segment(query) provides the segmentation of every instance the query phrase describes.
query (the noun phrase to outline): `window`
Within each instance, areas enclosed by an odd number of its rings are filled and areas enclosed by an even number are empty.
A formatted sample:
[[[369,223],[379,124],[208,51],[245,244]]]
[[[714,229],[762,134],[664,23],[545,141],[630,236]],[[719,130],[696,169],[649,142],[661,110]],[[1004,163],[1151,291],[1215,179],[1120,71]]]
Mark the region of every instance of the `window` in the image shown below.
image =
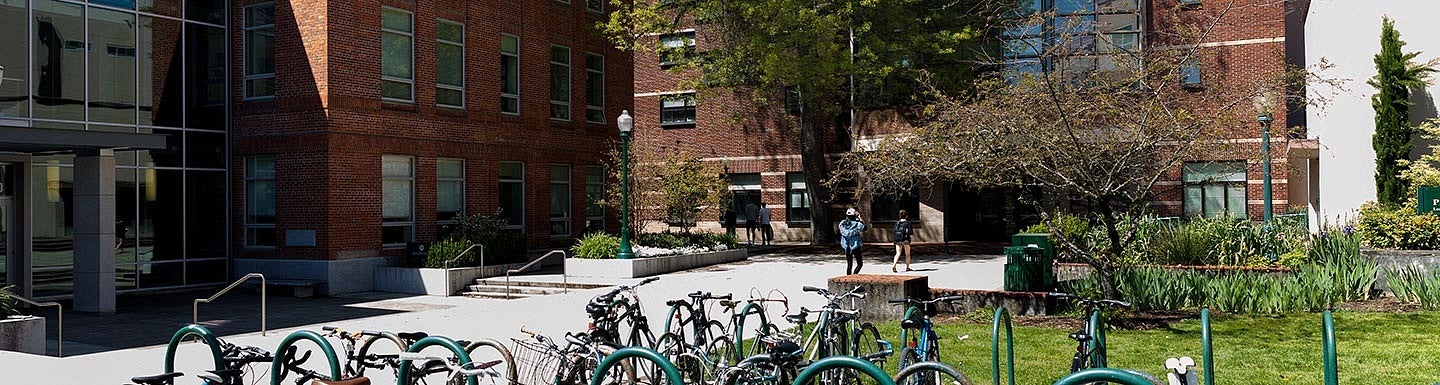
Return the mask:
[[[382,8],[382,85],[381,89],[382,99],[386,100],[408,102],[413,102],[413,57],[414,53],[413,34],[413,13],[398,9],[386,7]]]
[[[1007,67],[1012,81],[1024,75],[1031,75],[1050,70],[1061,70],[1081,76],[1090,71],[1115,69],[1117,65],[1111,53],[1139,50],[1142,28],[1141,9],[1137,0],[1033,0],[1011,15],[1016,24],[1004,32]],[[1027,22],[1031,14],[1046,12],[1045,21],[1039,25]],[[1052,55],[1065,56],[1065,60],[1049,60]]]
[[[1206,162],[1188,163],[1183,166],[1182,175],[1184,183],[1184,211],[1186,215],[1212,217],[1227,215],[1238,218],[1246,218],[1246,163],[1241,162]]]
[[[413,241],[414,220],[413,215],[414,172],[412,157],[408,156],[386,155],[382,157],[383,194],[382,199],[382,243],[388,246],[401,245]]]
[[[437,22],[437,45],[436,49],[437,63],[436,85],[437,83],[436,99],[439,106],[464,108],[465,65],[464,54],[465,50],[464,39],[465,24],[443,20]]]
[[[1198,60],[1188,60],[1180,66],[1181,83],[1184,88],[1191,89],[1198,89],[1203,87],[1202,73],[1200,63]]]
[[[571,82],[570,69],[571,71],[570,57],[571,53],[569,48],[561,46],[551,46],[550,55],[550,119],[566,121],[570,120]]]
[[[450,222],[464,214],[465,200],[465,161],[461,159],[455,159],[439,158],[437,162],[437,221]]]
[[[787,183],[787,222],[808,222],[811,220],[810,215],[810,200],[808,194],[806,182],[803,173],[786,173]]]
[[[499,198],[500,216],[508,220],[509,226],[506,228],[517,229],[523,229],[525,216],[524,166],[523,162],[499,162]]]
[[[605,124],[605,91],[604,56],[599,54],[589,53],[586,57],[586,122]]]
[[[786,87],[785,92],[785,100],[784,98],[786,112],[790,115],[795,116],[800,116],[803,112],[803,103],[802,96],[797,87]]]
[[[550,176],[550,236],[567,236],[571,234],[572,213],[571,194],[571,166],[560,164],[551,165]]]
[[[274,96],[275,76],[274,46],[275,40],[274,9],[274,3],[263,3],[244,7],[244,31],[243,36],[244,62],[244,76],[243,85],[245,98],[261,98]]]
[[[902,195],[878,195],[872,198],[870,216],[870,220],[875,221],[897,221],[899,217],[899,211],[903,210],[907,211],[909,221],[919,221],[919,201],[916,194],[904,194]]]
[[[694,93],[686,93],[662,97],[661,102],[661,126],[693,126],[696,122],[696,102]]]
[[[600,202],[604,199],[604,192],[605,178],[603,166],[587,166],[585,170],[586,178],[586,233],[593,232],[604,231],[604,209]]]
[[[761,175],[757,173],[751,173],[749,174],[730,174],[730,190],[733,196],[732,205],[732,209],[736,215],[737,223],[743,224],[747,221],[752,219],[745,208],[752,203],[758,207],[761,206]]]
[[[689,31],[661,35],[660,38],[661,49],[659,54],[661,67],[666,67],[673,66],[681,63],[681,61],[690,56],[695,52],[695,31]]]
[[[604,6],[605,0],[586,0],[586,9],[593,12],[604,12]]]
[[[253,156],[246,158],[245,169],[245,218],[244,227],[245,247],[276,247],[276,231],[275,227],[276,207],[276,191],[275,160],[274,156]]]
[[[520,90],[518,69],[519,65],[519,38],[511,35],[502,35],[501,60],[501,104],[500,109],[501,113],[516,115],[520,114],[519,105],[519,94]]]

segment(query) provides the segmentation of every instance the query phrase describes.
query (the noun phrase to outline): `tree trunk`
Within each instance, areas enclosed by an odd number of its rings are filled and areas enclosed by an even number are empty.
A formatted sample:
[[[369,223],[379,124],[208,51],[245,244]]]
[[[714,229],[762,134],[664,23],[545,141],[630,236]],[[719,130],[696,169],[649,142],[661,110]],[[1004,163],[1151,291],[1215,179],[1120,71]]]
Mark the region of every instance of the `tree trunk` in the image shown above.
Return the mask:
[[[1101,211],[1103,224],[1110,244],[1107,254],[1104,258],[1091,258],[1091,265],[1095,270],[1100,283],[1103,295],[1107,299],[1121,299],[1114,282],[1114,272],[1115,262],[1123,255],[1123,246],[1117,223],[1118,219],[1112,209],[1107,203],[1101,202],[1099,206]]]
[[[831,220],[830,199],[830,188],[824,183],[830,175],[829,165],[826,158],[827,148],[820,124],[812,117],[807,116],[800,128],[801,161],[806,184],[806,191],[810,205],[809,209],[811,221],[812,245],[837,243],[835,223]]]

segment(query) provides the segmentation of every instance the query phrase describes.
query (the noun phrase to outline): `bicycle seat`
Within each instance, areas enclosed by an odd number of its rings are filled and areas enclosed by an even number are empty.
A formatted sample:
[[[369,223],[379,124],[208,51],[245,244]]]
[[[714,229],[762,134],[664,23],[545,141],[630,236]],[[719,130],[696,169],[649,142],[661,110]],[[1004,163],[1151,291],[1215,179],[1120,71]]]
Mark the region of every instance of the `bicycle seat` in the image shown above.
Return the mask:
[[[337,381],[319,380],[313,380],[310,385],[370,385],[371,381],[365,377],[359,377],[355,378]]]
[[[721,307],[732,309],[738,306],[738,303],[734,301],[728,300],[721,300],[717,302]]]
[[[689,297],[695,299],[702,299],[710,297],[712,295],[709,293],[705,293],[700,291],[696,291],[688,294]]]
[[[588,314],[592,317],[601,317],[606,315],[609,311],[609,307],[606,305],[597,304],[592,302],[586,305],[585,309]]]
[[[395,335],[403,340],[416,341],[423,339],[429,336],[426,332],[399,332]]]
[[[688,302],[684,300],[680,300],[676,299],[678,300],[668,300],[666,303],[667,306],[676,306],[683,305],[687,303]]]
[[[1093,337],[1085,333],[1080,332],[1070,333],[1069,338],[1078,342],[1083,342],[1090,341]]]
[[[796,324],[802,324],[807,322],[808,318],[806,314],[792,314],[790,315],[784,315],[785,319],[790,322]]]
[[[135,384],[146,385],[166,385],[173,384],[173,380],[178,377],[183,376],[183,373],[179,372],[172,372],[157,375],[133,377],[131,378],[131,382]]]
[[[918,329],[923,327],[923,323],[919,320],[917,320],[912,318],[908,318],[901,321],[901,327],[905,329]]]
[[[803,354],[803,348],[795,342],[788,340],[784,340],[774,344],[769,350],[772,357],[774,357],[778,359],[790,357],[797,357]]]

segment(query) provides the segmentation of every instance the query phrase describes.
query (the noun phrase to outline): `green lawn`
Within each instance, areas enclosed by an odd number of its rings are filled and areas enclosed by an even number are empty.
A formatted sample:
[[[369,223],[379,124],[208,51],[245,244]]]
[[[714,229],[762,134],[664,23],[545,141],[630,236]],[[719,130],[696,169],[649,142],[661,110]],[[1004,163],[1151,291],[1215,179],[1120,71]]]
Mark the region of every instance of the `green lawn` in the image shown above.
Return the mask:
[[[1215,316],[1212,331],[1216,370],[1215,384],[1323,384],[1321,352],[1321,314],[1298,314],[1287,316]],[[1342,384],[1434,384],[1440,381],[1440,312],[1390,313],[1336,312],[1335,316],[1340,380]],[[1163,361],[1169,357],[1188,355],[1201,364],[1199,320],[1187,320],[1162,329],[1139,331],[1112,330],[1108,334],[1110,348],[1109,361],[1111,367],[1142,370],[1163,379]],[[1026,385],[1050,384],[1067,373],[1075,345],[1067,337],[1073,330],[1041,327],[1015,327],[1016,383]],[[990,325],[955,321],[936,325],[941,338],[942,360],[959,368],[977,384],[994,384],[991,374]],[[882,335],[895,340],[899,338],[898,321],[879,325]],[[887,371],[895,371],[896,358],[887,363]],[[961,335],[969,335],[969,339],[957,340]]]

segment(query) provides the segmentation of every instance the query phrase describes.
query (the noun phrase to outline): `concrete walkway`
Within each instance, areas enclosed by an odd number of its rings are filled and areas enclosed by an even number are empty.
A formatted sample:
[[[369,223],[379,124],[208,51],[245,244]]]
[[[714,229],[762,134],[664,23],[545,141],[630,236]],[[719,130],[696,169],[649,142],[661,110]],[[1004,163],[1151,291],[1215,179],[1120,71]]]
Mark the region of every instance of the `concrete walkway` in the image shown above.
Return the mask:
[[[585,330],[588,321],[582,309],[589,299],[610,289],[600,288],[512,301],[451,297],[401,296],[376,292],[325,298],[299,299],[275,296],[270,297],[267,336],[259,336],[259,295],[240,291],[200,308],[200,322],[231,343],[272,349],[290,332],[330,325],[352,330],[420,331],[462,339],[495,338],[509,343],[509,338],[521,337],[520,326],[558,337],[565,332]],[[0,352],[0,370],[17,383],[71,384],[119,384],[134,376],[161,373],[166,343],[175,330],[191,321],[191,300],[201,293],[136,297],[121,303],[117,315],[66,315],[66,358],[59,358]],[[666,300],[683,297],[688,292],[703,290],[746,298],[753,288],[762,292],[777,288],[789,296],[791,309],[822,306],[823,298],[800,290],[803,285],[824,286],[827,278],[844,273],[844,257],[835,255],[775,254],[750,257],[748,261],[670,274],[638,290],[655,330],[662,327]],[[963,289],[1000,289],[1004,257],[990,255],[916,257],[913,274],[929,275],[931,287]],[[179,349],[176,370],[192,374],[209,369],[204,344],[186,344]],[[873,251],[864,269],[868,273],[889,273],[889,258]],[[570,277],[573,282],[632,284],[639,281]],[[267,365],[256,365],[252,369],[268,380]],[[377,384],[394,383],[386,374],[373,378]],[[532,276],[524,279],[559,280],[559,276]]]

